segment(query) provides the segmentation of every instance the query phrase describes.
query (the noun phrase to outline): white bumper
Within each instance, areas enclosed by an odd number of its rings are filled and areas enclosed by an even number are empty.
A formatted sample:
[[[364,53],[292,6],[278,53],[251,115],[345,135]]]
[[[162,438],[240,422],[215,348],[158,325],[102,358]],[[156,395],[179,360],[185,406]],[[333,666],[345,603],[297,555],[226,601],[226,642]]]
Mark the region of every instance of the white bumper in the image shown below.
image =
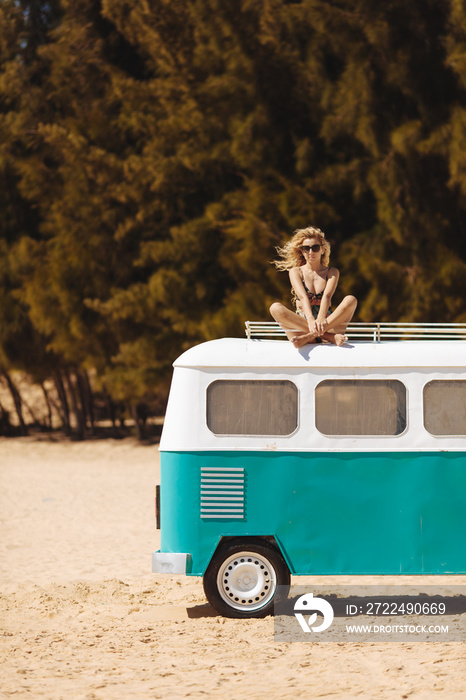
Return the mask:
[[[186,574],[188,565],[190,563],[191,555],[184,553],[165,553],[158,551],[152,553],[152,573],[179,574]]]

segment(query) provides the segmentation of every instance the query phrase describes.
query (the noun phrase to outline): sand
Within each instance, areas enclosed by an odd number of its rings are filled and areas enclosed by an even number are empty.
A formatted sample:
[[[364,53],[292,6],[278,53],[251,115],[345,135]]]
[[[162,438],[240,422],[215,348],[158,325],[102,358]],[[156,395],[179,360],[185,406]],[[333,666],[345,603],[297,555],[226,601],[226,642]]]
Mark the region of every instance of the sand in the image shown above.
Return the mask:
[[[0,558],[1,564],[0,697],[91,700],[129,698],[304,698],[466,698],[465,643],[352,643],[310,644],[273,642],[273,619],[239,621],[219,617],[206,602],[199,578],[154,576],[150,571],[152,551],[158,548],[159,538],[154,519],[154,487],[158,479],[158,447],[140,446],[133,439],[92,441],[81,443],[32,438],[0,439]],[[464,577],[426,577],[430,583],[466,584]],[[375,577],[345,577],[347,583],[369,583],[381,581]],[[412,583],[415,577],[402,577],[403,582]],[[328,583],[343,582],[328,576]],[[295,579],[297,584],[312,579]]]

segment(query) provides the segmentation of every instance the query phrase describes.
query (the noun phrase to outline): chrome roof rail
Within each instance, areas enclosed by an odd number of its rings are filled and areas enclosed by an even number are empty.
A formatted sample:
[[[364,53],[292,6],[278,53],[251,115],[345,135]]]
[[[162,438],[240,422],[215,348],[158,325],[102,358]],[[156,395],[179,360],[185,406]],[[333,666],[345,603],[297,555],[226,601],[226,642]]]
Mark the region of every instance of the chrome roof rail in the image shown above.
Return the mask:
[[[399,323],[383,322],[379,323],[371,322],[353,322],[347,328],[346,333],[350,339],[370,339],[375,342],[388,339],[403,340],[419,339],[424,340],[466,340],[466,323],[409,323],[405,322]],[[245,321],[245,332],[248,339],[255,338],[281,338],[286,337],[285,332],[277,322],[261,321]]]

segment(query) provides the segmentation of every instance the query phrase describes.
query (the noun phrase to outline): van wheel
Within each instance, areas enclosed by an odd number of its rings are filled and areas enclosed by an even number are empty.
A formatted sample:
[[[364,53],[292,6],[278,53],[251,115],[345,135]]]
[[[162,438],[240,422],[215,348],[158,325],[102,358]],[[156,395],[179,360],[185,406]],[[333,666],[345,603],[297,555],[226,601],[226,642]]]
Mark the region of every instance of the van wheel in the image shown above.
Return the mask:
[[[287,586],[286,590],[280,592],[282,598],[286,597],[290,583],[290,573],[285,561],[277,550],[262,541],[229,543],[217,550],[203,578],[204,591],[209,602],[215,610],[226,617],[237,618],[260,618],[273,613],[273,608],[279,594],[277,586]]]

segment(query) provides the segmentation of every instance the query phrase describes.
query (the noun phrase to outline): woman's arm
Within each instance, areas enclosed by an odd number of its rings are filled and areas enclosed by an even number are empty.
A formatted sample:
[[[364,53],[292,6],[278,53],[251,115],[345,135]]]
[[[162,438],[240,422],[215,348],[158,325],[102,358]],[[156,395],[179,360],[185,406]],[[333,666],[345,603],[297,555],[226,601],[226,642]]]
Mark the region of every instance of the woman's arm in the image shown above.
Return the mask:
[[[315,321],[313,316],[309,299],[304,287],[299,267],[295,267],[290,270],[289,275],[290,281],[298,299],[299,299],[303,311],[307,320],[309,329],[311,332],[315,332]]]
[[[326,331],[327,325],[326,316],[331,303],[332,297],[338,284],[339,278],[339,270],[336,268],[330,268],[328,274],[327,282],[324,290],[318,315],[315,323],[317,331],[321,334]]]

